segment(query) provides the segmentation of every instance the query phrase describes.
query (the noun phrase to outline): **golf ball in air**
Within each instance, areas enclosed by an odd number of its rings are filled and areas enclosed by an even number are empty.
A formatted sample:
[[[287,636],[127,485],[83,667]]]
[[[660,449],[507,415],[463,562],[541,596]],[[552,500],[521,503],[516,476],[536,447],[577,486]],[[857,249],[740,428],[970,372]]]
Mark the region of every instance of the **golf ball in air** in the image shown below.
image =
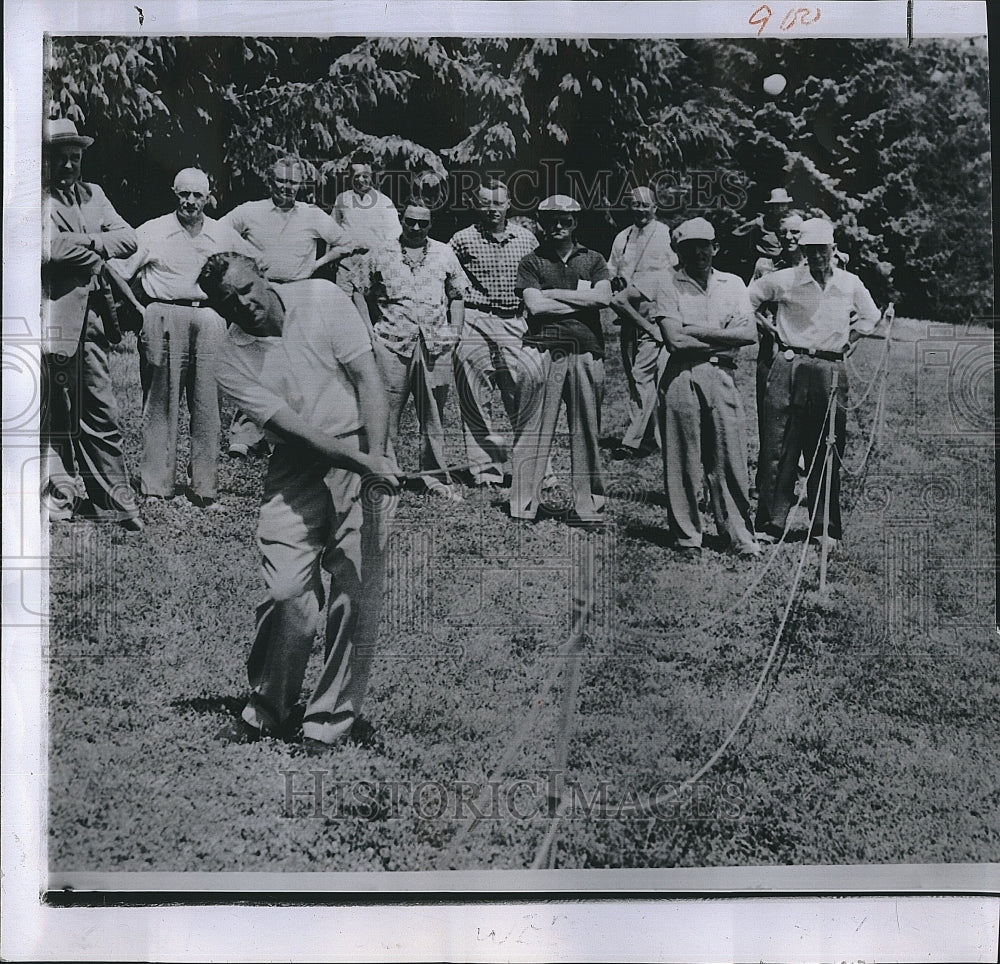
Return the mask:
[[[766,93],[775,96],[781,93],[786,88],[786,79],[781,73],[775,73],[766,77],[763,82],[763,87]]]

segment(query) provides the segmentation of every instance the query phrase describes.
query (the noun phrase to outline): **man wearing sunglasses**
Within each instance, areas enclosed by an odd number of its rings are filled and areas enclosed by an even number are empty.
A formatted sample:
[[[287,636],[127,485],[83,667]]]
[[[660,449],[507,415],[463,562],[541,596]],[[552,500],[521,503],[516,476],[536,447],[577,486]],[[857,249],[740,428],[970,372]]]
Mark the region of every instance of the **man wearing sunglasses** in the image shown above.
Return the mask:
[[[362,257],[351,273],[355,305],[371,327],[376,356],[388,393],[391,429],[394,445],[398,442],[401,415],[409,396],[413,396],[420,434],[420,467],[426,492],[454,501],[463,500],[460,491],[452,482],[445,453],[443,414],[452,379],[452,356],[462,330],[467,279],[451,247],[428,237],[431,221],[430,209],[412,199],[403,210],[401,234],[395,241]]]
[[[520,261],[515,289],[524,299],[529,327],[524,339],[526,367],[522,384],[519,417],[513,452],[513,481],[510,499],[511,518],[535,520],[541,500],[547,461],[551,453],[560,410],[565,401],[570,441],[574,509],[571,520],[587,524],[601,520],[605,502],[598,444],[604,384],[604,343],[599,311],[610,304],[612,294],[608,267],[603,256],[578,244],[574,237],[580,205],[567,195],[553,195],[539,204],[537,216],[545,239],[538,249]]]

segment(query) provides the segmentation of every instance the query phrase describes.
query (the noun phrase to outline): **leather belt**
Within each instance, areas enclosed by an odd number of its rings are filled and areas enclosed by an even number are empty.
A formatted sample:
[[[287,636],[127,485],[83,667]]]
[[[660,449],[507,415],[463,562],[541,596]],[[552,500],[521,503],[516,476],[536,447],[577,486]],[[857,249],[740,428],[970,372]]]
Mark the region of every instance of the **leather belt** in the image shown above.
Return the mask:
[[[154,299],[152,303],[197,308],[208,307],[208,301],[205,299],[176,299],[172,300],[160,299]]]
[[[835,352],[789,346],[783,344],[779,342],[779,349],[784,356],[786,360],[791,360],[794,355],[797,354],[829,361],[842,361],[844,358],[844,352]]]
[[[512,318],[518,316],[520,309],[516,308],[508,308],[468,304],[469,309],[503,318]]]
[[[711,355],[707,360],[710,364],[730,370],[736,370],[737,364],[732,358],[725,356]]]

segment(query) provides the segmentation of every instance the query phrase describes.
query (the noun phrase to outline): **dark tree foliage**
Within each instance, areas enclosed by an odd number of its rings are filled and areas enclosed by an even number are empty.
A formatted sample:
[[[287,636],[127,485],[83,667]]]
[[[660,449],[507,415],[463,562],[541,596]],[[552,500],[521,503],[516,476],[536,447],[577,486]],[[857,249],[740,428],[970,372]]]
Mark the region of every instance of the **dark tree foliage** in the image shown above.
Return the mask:
[[[51,116],[68,116],[97,139],[86,160],[89,176],[104,183],[125,215],[136,224],[171,208],[170,183],[177,168],[197,164],[211,175],[220,211],[265,193],[267,168],[283,153],[297,154],[312,163],[311,198],[328,207],[344,183],[348,157],[358,146],[370,150],[385,173],[382,188],[399,203],[422,184],[446,183],[434,230],[443,236],[469,218],[462,196],[476,174],[492,172],[511,181],[517,213],[526,214],[544,194],[573,193],[588,210],[580,229],[585,241],[606,251],[623,215],[621,195],[633,183],[654,183],[668,224],[698,213],[712,218],[723,243],[720,264],[748,276],[755,254],[731,232],[759,214],[771,188],[784,186],[804,210],[824,213],[839,222],[838,244],[880,300],[897,299],[900,312],[961,323],[993,311],[987,51],[984,40],[946,41],[756,41],[401,38],[77,37],[53,39],[47,71]],[[762,77],[777,72],[787,77],[787,89],[773,98],[762,91]]]

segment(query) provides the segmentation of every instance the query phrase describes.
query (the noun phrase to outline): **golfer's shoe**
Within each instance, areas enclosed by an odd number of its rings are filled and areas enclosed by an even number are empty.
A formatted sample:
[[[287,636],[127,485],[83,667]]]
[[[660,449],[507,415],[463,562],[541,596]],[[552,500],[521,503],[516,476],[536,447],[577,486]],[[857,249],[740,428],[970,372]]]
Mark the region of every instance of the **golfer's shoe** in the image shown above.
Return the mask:
[[[245,443],[234,442],[229,445],[227,455],[232,458],[241,458],[246,459],[249,455],[249,448]]]
[[[216,739],[222,742],[230,744],[249,744],[258,742],[264,734],[260,728],[254,726],[240,718],[223,726],[216,734]]]
[[[825,548],[827,552],[831,554],[837,552],[840,547],[840,540],[824,535],[814,535],[809,540],[821,551]]]

